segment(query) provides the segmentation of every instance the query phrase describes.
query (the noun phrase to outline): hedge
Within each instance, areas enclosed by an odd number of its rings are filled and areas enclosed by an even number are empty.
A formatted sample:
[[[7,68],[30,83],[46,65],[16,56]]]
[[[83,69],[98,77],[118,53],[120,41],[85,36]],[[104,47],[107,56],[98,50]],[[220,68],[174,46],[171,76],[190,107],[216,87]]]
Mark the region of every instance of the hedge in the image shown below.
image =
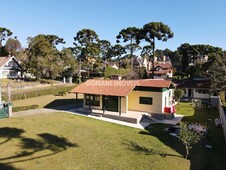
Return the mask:
[[[22,106],[14,107],[13,106],[12,111],[15,112],[26,110],[35,109],[39,107],[39,105],[31,105],[27,106]]]
[[[14,100],[22,100],[22,99],[35,97],[47,95],[56,94],[56,95],[60,93],[66,93],[73,89],[76,86],[59,86],[55,87],[52,87],[44,89],[39,89],[37,90],[24,92],[12,94],[11,97],[12,102]],[[3,97],[2,95],[2,100],[5,101],[7,101],[7,97],[5,94]]]

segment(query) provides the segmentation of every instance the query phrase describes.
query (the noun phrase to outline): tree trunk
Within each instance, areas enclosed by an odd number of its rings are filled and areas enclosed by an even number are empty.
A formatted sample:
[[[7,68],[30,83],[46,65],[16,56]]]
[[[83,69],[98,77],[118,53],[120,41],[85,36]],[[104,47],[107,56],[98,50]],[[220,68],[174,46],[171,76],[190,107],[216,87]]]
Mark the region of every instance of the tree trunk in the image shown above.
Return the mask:
[[[152,45],[153,56],[152,61],[152,77],[150,78],[154,79],[154,64],[155,50],[155,38],[153,38]]]
[[[186,153],[185,157],[187,160],[189,153],[189,151],[188,146],[184,146],[186,147]]]

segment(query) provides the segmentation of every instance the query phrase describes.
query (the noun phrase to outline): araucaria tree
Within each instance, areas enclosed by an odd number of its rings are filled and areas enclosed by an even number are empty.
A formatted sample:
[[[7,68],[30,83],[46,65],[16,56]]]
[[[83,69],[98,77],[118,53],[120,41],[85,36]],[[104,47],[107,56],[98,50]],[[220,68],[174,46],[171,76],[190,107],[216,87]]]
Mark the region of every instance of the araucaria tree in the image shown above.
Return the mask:
[[[125,50],[126,49],[130,52],[131,62],[131,72],[133,69],[133,53],[138,49],[140,49],[139,42],[137,37],[138,37],[140,33],[140,29],[135,27],[129,27],[125,29],[123,29],[121,30],[117,36],[116,35],[117,41],[115,42],[120,43],[120,40],[125,43],[127,42],[129,43],[125,46]]]
[[[142,40],[143,39],[148,42],[149,42],[151,47],[152,47],[152,78],[154,78],[154,66],[155,48],[155,39],[159,40],[166,41],[171,38],[173,38],[174,35],[169,26],[164,24],[165,23],[159,22],[151,22],[149,23],[144,25],[142,30],[141,31],[139,35],[138,40]],[[150,53],[150,57],[151,59],[151,55]]]
[[[5,39],[13,34],[9,29],[2,27],[0,27],[0,47],[2,47],[2,41],[6,40]]]
[[[83,29],[79,31],[74,38],[74,42],[75,41],[73,44],[75,45],[74,50],[75,56],[76,54],[77,59],[81,59],[81,61],[87,61],[89,57],[95,58],[99,56],[100,53],[99,40],[97,33],[93,30],[89,29]]]

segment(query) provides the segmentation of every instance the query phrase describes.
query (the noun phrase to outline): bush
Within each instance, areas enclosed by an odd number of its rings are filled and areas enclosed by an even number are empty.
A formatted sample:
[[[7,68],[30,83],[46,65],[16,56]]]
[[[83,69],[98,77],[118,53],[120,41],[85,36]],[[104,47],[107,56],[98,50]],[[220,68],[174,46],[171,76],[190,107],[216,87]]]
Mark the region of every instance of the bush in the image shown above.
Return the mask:
[[[184,95],[184,90],[180,89],[176,89],[174,92],[174,94],[175,100],[179,102],[180,100]]]
[[[68,92],[65,91],[61,91],[56,95],[61,96],[67,95],[65,94]]]
[[[35,109],[39,107],[39,105],[32,105],[28,106],[24,106],[14,107],[13,106],[12,111],[15,112],[26,110]]]

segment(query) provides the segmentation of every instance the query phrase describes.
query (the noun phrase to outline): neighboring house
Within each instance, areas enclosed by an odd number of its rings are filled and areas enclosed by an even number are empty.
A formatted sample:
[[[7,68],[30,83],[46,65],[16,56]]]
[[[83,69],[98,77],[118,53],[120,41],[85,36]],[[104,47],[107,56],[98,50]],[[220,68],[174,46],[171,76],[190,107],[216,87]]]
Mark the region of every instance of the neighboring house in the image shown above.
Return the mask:
[[[103,112],[110,111],[119,112],[120,116],[122,112],[129,114],[128,110],[143,112],[148,113],[154,115],[163,115],[165,110],[173,105],[172,101],[173,97],[173,90],[171,87],[171,81],[162,79],[162,80],[158,79],[154,80],[155,79],[145,79],[141,80],[89,80],[81,84],[69,92],[77,94],[76,95],[80,94],[84,94],[84,101],[83,106],[90,109],[92,108],[97,109],[103,110]]]
[[[139,56],[133,59],[133,67],[137,68],[135,67],[139,68],[143,67],[147,69],[151,69],[149,68],[150,66],[150,62],[148,61],[146,56],[140,57],[142,56]]]
[[[154,74],[155,78],[169,78],[173,76],[173,72],[172,63],[168,61],[169,62],[162,61],[164,62],[156,62],[154,65]]]
[[[0,78],[13,78],[11,79],[17,78],[21,78],[21,68],[18,62],[14,56],[3,56],[5,57],[0,57]]]
[[[184,90],[184,96],[185,98],[194,99],[200,99],[205,100],[210,98],[210,80],[209,80],[205,78],[199,77],[200,78],[196,77],[198,78],[190,78],[182,80],[176,82],[178,88],[180,88]]]

